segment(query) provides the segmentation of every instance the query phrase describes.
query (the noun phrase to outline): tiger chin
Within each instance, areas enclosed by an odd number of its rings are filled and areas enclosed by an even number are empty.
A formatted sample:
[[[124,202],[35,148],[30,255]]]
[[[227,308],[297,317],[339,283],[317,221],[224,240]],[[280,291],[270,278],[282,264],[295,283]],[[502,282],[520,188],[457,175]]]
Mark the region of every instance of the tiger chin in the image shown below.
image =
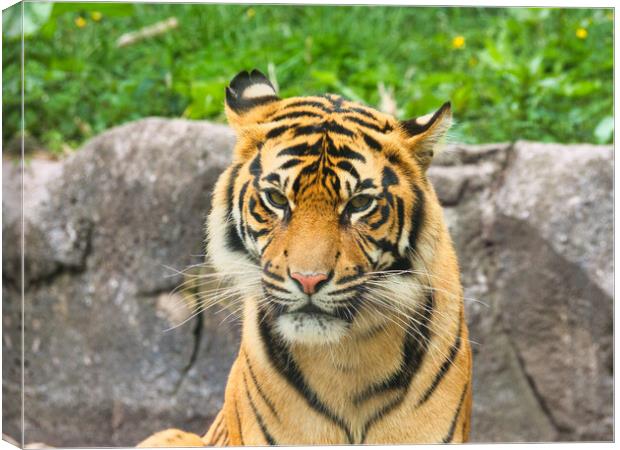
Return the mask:
[[[141,442],[140,447],[215,445],[403,444],[468,441],[470,427],[472,362],[457,260],[434,189],[425,174],[452,120],[449,102],[430,115],[404,121],[333,94],[280,99],[268,79],[257,70],[238,73],[226,88],[226,115],[237,136],[232,163],[217,181],[207,225],[207,255],[217,272],[227,277],[242,297],[243,321],[240,349],[229,376],[222,408],[204,437],[170,428]]]

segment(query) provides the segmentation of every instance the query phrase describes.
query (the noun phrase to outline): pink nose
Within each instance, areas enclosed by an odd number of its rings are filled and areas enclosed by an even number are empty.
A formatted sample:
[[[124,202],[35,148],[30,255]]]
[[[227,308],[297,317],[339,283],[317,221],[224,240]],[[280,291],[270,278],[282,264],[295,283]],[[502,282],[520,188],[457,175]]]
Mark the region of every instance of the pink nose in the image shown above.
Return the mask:
[[[322,281],[326,280],[329,277],[324,273],[320,273],[304,274],[297,272],[291,274],[292,278],[300,283],[303,289],[304,293],[308,294],[312,294],[316,292],[316,286]]]

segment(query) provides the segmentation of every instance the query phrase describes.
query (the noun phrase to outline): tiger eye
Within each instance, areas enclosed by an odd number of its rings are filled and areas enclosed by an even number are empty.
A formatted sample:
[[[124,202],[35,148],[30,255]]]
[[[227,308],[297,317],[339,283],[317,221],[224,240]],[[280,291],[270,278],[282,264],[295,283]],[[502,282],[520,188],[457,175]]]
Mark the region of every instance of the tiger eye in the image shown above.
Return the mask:
[[[288,201],[286,197],[281,193],[277,191],[273,190],[272,191],[268,191],[266,194],[267,198],[272,205],[278,208],[283,209],[287,206],[288,206]]]
[[[350,200],[349,204],[352,210],[356,212],[362,211],[368,208],[372,201],[372,197],[365,195],[359,195],[354,197]]]

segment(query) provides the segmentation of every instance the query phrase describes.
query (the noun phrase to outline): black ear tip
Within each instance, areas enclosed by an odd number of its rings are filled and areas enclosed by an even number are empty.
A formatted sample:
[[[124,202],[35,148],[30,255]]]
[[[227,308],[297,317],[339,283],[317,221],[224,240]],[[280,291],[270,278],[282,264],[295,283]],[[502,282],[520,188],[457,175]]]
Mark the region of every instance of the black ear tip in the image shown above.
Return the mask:
[[[237,86],[241,84],[247,84],[248,81],[249,83],[250,76],[249,72],[244,70],[236,74],[232,79],[229,84],[230,87],[234,90],[235,90],[235,86]]]
[[[257,69],[253,69],[250,73],[250,75],[252,78],[256,77],[262,79],[267,79],[267,78],[262,72]]]
[[[440,111],[442,112],[449,111],[452,109],[451,101],[447,101],[440,107]]]
[[[227,102],[231,102],[233,100],[237,97],[236,93],[229,87],[226,87],[225,91],[226,95],[226,98]]]
[[[226,102],[229,107],[235,111],[241,111],[253,108],[254,106],[279,99],[275,93],[275,89],[267,77],[261,72],[254,68],[251,72],[244,71],[239,72],[231,81],[229,85],[226,89]],[[261,84],[269,86],[273,91],[273,93],[264,93],[257,97],[244,98],[244,92],[253,85],[261,85]]]

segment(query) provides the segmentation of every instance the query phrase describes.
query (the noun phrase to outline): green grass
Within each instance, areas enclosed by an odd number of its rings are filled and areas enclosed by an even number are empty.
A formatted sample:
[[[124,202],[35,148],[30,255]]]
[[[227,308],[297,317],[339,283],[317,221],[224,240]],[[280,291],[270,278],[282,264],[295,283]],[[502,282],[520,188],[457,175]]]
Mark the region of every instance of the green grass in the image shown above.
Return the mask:
[[[90,4],[56,4],[46,15],[33,16],[32,31],[25,39],[26,106],[25,123],[27,132],[54,151],[66,143],[74,148],[92,135],[120,123],[152,115],[222,121],[224,86],[237,71],[256,67],[266,73],[271,65],[283,97],[333,91],[376,107],[380,101],[378,83],[393,89],[401,119],[426,114],[451,99],[457,124],[455,139],[470,143],[524,139],[564,142],[612,142],[613,126],[613,12],[609,9],[561,9],[283,6],[182,4]],[[3,105],[5,142],[19,132],[19,39],[10,37],[9,17],[4,17],[6,31],[3,41]],[[177,30],[118,49],[115,42],[123,34],[173,16],[179,21]]]

